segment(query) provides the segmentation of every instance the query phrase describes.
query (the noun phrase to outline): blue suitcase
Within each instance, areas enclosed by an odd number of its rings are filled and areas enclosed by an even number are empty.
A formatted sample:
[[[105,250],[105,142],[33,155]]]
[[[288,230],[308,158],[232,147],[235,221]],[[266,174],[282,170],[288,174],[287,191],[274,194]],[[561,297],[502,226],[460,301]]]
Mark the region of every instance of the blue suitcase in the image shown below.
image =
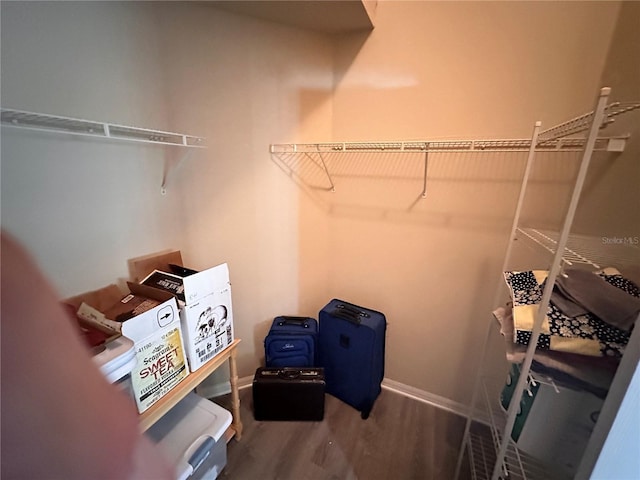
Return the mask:
[[[267,367],[317,367],[317,360],[316,356],[317,346],[318,324],[316,320],[308,317],[279,316],[274,319],[269,332],[264,341],[265,351],[265,361]]]
[[[384,314],[337,299],[333,299],[319,313],[318,358],[319,366],[324,368],[327,393],[336,397],[360,411],[363,419],[368,417],[375,401],[381,391],[381,384],[384,374],[386,319]]]

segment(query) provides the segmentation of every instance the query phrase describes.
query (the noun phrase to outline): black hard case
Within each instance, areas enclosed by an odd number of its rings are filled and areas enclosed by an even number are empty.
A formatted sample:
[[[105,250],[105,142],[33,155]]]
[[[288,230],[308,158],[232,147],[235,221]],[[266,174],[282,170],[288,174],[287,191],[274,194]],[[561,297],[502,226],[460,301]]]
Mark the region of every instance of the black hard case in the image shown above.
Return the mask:
[[[257,368],[253,382],[253,396],[254,416],[256,420],[311,421],[321,421],[324,417],[324,401],[325,387],[324,372],[322,368]]]

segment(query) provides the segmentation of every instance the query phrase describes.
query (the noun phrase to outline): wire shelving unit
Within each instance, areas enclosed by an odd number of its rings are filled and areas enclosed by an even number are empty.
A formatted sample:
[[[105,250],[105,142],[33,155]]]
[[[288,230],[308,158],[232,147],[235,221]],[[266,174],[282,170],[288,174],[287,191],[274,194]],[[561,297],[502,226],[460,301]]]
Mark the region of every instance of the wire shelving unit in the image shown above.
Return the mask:
[[[476,380],[470,412],[474,411],[480,400],[491,419],[491,435],[479,436],[477,424],[469,413],[455,474],[458,478],[465,450],[468,456],[474,480],[485,479],[549,479],[558,474],[553,467],[549,468],[520,451],[511,437],[522,396],[526,394],[532,362],[555,281],[563,266],[579,264],[595,269],[607,266],[639,265],[640,258],[637,238],[615,239],[597,238],[571,234],[571,228],[593,152],[598,148],[600,130],[613,122],[615,118],[640,108],[640,102],[606,104],[611,90],[603,87],[593,111],[541,132],[537,122],[529,144],[530,148],[503,268],[507,268],[515,240],[524,241],[552,255],[547,280],[536,314],[525,358],[520,367],[521,373],[505,415],[494,407],[485,382],[479,373]],[[535,157],[541,146],[557,145],[561,141],[574,142],[582,148],[581,159],[572,194],[560,232],[524,227],[520,225],[523,204]],[[630,341],[602,410],[609,413],[616,408],[624,394],[621,386],[637,363],[639,335],[636,331]],[[608,430],[599,419],[575,478],[586,478],[590,473],[589,456],[597,455],[599,442],[603,442]],[[492,321],[488,326],[481,364],[485,361],[490,337],[494,326]],[[583,134],[581,139],[572,136]]]

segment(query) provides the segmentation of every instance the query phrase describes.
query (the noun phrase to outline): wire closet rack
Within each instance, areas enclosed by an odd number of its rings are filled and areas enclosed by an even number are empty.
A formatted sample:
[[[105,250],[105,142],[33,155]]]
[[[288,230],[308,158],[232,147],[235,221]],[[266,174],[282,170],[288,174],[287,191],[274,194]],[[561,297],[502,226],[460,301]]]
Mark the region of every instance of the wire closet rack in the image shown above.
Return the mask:
[[[273,157],[277,158],[291,176],[295,176],[301,184],[315,188],[320,184],[319,174],[325,179],[327,191],[335,192],[337,188],[335,177],[340,175],[344,170],[344,162],[335,161],[336,156],[376,153],[401,154],[421,154],[422,166],[420,174],[422,178],[421,198],[426,198],[426,187],[430,160],[444,154],[487,153],[493,152],[510,153],[526,153],[532,150],[539,152],[580,152],[586,147],[587,138],[578,135],[588,129],[594,113],[590,112],[538,133],[535,138],[522,139],[426,140],[396,141],[328,142],[312,143],[279,143],[270,145],[269,150]],[[600,130],[615,122],[616,117],[640,108],[639,102],[617,102],[606,106],[603,118],[598,128]],[[623,152],[629,136],[596,136],[590,149],[597,151]],[[383,173],[393,177],[394,173],[388,171]]]
[[[476,379],[471,408],[472,413],[480,401],[482,411],[487,411],[491,420],[490,435],[479,435],[477,424],[469,413],[458,459],[456,479],[459,475],[464,455],[468,455],[474,480],[575,478],[588,478],[612,421],[624,395],[625,387],[637,365],[640,349],[640,334],[636,331],[632,334],[594,429],[576,471],[559,469],[533,458],[521,451],[512,434],[523,396],[526,395],[533,360],[555,282],[564,265],[582,265],[593,270],[608,266],[640,265],[640,251],[637,238],[613,239],[572,234],[571,229],[592,155],[597,147],[599,131],[617,117],[640,108],[640,102],[607,104],[610,88],[602,88],[593,111],[549,129],[542,131],[537,123],[532,136],[531,145],[547,145],[568,136],[583,135],[581,158],[572,193],[560,231],[556,232],[522,226],[522,208],[537,150],[533,147],[529,153],[502,271],[507,270],[515,242],[526,242],[532,247],[549,253],[551,257],[548,274],[540,302],[536,309],[534,323],[524,359],[520,366],[521,374],[506,412],[496,411],[487,389],[487,384],[483,374],[479,373]],[[489,341],[496,324],[492,321],[488,325],[480,366],[486,361]],[[497,304],[501,295],[498,291],[495,299]]]

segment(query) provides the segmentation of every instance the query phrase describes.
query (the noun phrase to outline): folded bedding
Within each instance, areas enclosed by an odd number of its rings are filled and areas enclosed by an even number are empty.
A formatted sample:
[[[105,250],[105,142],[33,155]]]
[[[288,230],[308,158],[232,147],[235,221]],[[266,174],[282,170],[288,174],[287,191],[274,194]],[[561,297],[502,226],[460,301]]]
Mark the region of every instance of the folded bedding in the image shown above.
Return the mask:
[[[594,276],[599,283],[584,279],[581,272],[577,282],[571,281],[569,287],[571,307],[576,305],[580,308],[573,310],[564,306],[565,312],[552,300],[548,306],[537,345],[539,349],[580,354],[590,356],[621,357],[628,342],[635,318],[640,310],[634,310],[640,306],[640,289],[632,282],[624,277],[615,269],[608,268],[598,272],[585,272]],[[505,272],[504,277],[511,293],[513,308],[513,340],[515,344],[528,345],[547,277],[549,272],[540,270]],[[621,293],[626,301],[620,309],[620,304],[613,305],[600,297],[593,302],[593,285],[605,286],[607,291],[610,286],[615,289],[615,294]],[[589,290],[585,293],[574,287],[582,283],[589,283]],[[605,316],[605,321],[599,315]]]
[[[589,391],[600,398],[605,398],[619,363],[619,359],[612,357],[598,357],[548,350],[537,350],[534,356],[531,368],[536,373],[552,378],[556,383],[569,388]],[[527,346],[514,343],[514,328],[512,304],[510,303],[494,310],[493,314],[500,326],[500,331],[505,339],[505,345],[506,359],[511,363],[520,364],[525,360]]]
[[[551,300],[563,313],[570,317],[574,317],[590,313],[611,325],[626,331],[630,330],[640,312],[640,299],[621,288],[615,286],[605,280],[604,276],[588,271],[574,268],[565,270],[565,274],[557,277],[552,294]]]

